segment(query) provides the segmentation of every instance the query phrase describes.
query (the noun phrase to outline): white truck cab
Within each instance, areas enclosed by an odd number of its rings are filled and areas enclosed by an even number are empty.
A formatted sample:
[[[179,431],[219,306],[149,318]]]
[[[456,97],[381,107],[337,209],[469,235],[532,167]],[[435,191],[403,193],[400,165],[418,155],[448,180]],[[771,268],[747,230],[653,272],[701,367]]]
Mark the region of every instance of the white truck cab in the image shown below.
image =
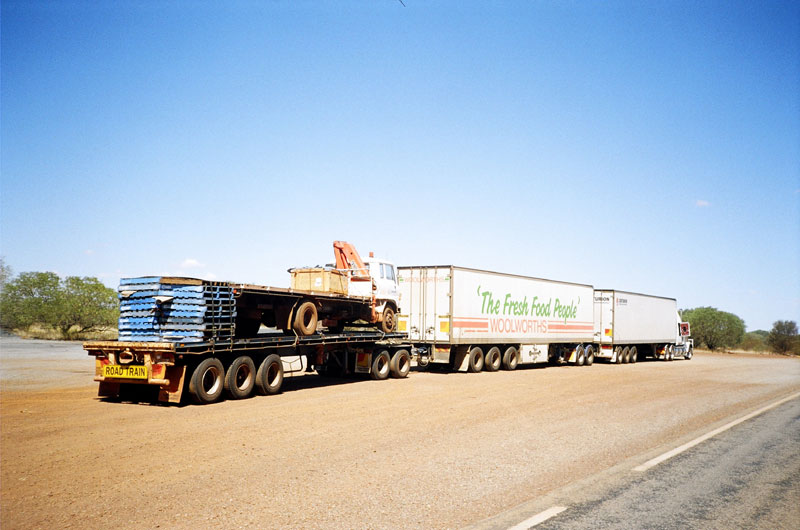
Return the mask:
[[[380,312],[387,302],[393,302],[396,309],[398,305],[398,283],[396,269],[395,265],[391,262],[370,256],[370,257],[364,260],[375,286],[376,310]]]

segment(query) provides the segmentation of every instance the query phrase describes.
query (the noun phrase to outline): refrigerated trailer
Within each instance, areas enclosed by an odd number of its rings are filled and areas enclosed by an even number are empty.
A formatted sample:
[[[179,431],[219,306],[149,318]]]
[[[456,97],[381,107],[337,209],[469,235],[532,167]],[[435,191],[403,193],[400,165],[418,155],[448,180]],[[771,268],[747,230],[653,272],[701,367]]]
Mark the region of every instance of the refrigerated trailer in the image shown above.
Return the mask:
[[[476,372],[483,370],[495,371],[501,368],[514,370],[518,364],[541,363],[573,363],[579,365],[590,365],[594,358],[593,286],[446,265],[398,267],[399,306],[398,331],[407,333],[409,341],[414,344],[418,363],[424,365],[435,363],[448,365],[454,370]]]
[[[639,358],[650,357],[658,359],[671,360],[676,356],[682,356],[686,359],[691,359],[694,350],[688,322],[681,322],[675,299],[616,290],[599,289],[594,291],[594,309],[596,356],[614,363],[635,363]]]

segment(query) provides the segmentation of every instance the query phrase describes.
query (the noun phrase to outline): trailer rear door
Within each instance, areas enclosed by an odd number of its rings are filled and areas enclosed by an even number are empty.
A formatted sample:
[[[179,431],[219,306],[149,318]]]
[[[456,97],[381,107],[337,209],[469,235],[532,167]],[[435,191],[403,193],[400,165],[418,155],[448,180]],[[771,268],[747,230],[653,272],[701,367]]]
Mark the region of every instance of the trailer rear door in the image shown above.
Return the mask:
[[[398,275],[401,313],[398,322],[399,326],[398,331],[407,332],[411,341],[450,343],[451,322],[450,308],[452,272],[451,267],[403,267],[398,269]]]

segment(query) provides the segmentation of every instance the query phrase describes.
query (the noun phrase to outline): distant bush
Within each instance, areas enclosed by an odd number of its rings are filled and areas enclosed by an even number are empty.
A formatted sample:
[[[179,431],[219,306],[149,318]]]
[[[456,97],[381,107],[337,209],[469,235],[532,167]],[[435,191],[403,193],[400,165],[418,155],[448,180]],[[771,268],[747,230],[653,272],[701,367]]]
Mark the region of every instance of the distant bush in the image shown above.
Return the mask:
[[[774,323],[772,329],[766,338],[766,342],[774,352],[783,354],[788,353],[800,354],[800,339],[798,336],[798,328],[796,322],[779,320]]]
[[[25,272],[13,279],[3,278],[2,291],[0,291],[0,327],[7,330],[20,330],[23,335],[36,327],[41,333],[48,328],[55,331],[60,338],[67,339],[84,337],[91,333],[108,332],[109,328],[116,328],[118,316],[118,299],[115,291],[102,284],[97,278],[72,276],[62,279],[56,274],[51,272]]]
[[[747,332],[739,345],[739,348],[749,351],[760,352],[766,352],[768,349],[765,338],[768,332],[760,330],[752,332]]]

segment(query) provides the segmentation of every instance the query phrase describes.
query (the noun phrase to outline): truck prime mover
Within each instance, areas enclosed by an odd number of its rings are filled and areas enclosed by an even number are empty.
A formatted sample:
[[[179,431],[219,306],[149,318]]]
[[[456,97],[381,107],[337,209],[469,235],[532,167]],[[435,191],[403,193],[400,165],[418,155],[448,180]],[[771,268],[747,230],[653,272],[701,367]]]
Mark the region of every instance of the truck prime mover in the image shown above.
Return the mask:
[[[598,357],[617,363],[632,362],[645,355],[668,360],[679,354],[690,360],[692,352],[687,323],[678,321],[675,300],[610,290],[595,290],[593,286],[449,266],[399,267],[373,257],[363,261],[351,244],[335,241],[336,265],[292,270],[292,285],[289,289],[176,277],[147,277],[122,279],[119,289],[120,305],[119,340],[84,342],[88,354],[95,357],[95,374],[100,396],[116,397],[141,384],[158,389],[159,401],[178,403],[186,395],[199,404],[215,402],[224,394],[233,399],[280,392],[285,373],[315,370],[319,375],[367,374],[376,379],[408,376],[413,355],[421,367],[435,362],[459,371],[512,370],[521,364],[538,363],[589,365]]]

